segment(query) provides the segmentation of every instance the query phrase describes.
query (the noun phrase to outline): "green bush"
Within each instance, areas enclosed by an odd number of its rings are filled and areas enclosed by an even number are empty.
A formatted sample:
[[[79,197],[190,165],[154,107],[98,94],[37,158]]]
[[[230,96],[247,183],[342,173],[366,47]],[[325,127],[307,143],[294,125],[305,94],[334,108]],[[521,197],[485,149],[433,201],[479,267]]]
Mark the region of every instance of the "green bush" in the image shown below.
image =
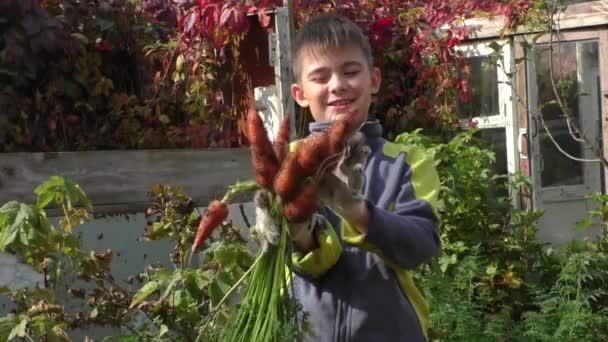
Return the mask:
[[[440,198],[445,206],[440,213],[442,221],[441,236],[443,247],[442,255],[421,269],[418,278],[430,303],[432,326],[432,339],[439,341],[536,340],[605,340],[608,324],[606,292],[603,288],[606,281],[607,264],[606,233],[595,240],[574,241],[567,246],[555,249],[536,239],[537,224],[543,212],[518,209],[511,207],[510,189],[532,186],[529,180],[518,175],[497,175],[492,173],[494,154],[483,148],[473,129],[459,134],[446,143],[423,136],[420,131],[400,135],[396,140],[402,143],[420,145],[434,152],[441,183]],[[583,229],[591,224],[592,217],[606,222],[607,195],[595,194],[589,197],[599,204],[588,219],[581,221],[578,228]]]

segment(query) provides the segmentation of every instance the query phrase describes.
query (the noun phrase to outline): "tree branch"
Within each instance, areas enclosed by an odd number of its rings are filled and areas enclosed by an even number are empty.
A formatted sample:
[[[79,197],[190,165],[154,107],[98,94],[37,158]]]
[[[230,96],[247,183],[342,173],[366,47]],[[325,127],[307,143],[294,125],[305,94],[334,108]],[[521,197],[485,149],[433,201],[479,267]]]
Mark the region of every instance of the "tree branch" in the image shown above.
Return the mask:
[[[581,162],[601,162],[604,168],[608,169],[608,160],[604,157],[600,148],[594,143],[587,136],[578,126],[573,120],[572,116],[567,109],[563,102],[562,98],[558,92],[554,77],[553,54],[553,33],[555,25],[555,16],[558,10],[558,1],[554,0],[547,0],[547,4],[550,10],[548,26],[550,38],[549,41],[549,71],[552,88],[557,103],[560,109],[566,117],[567,122],[572,138],[576,141],[582,142],[588,146],[593,152],[596,155],[597,159],[583,159],[574,157],[564,151],[562,147],[557,142],[550,133],[548,128],[545,124],[542,115],[542,111],[539,110],[537,114],[545,130],[549,136],[552,142],[563,155],[573,160]],[[559,24],[556,28],[559,36]],[[560,42],[558,37],[558,49]],[[576,137],[575,134],[579,136],[580,138]]]

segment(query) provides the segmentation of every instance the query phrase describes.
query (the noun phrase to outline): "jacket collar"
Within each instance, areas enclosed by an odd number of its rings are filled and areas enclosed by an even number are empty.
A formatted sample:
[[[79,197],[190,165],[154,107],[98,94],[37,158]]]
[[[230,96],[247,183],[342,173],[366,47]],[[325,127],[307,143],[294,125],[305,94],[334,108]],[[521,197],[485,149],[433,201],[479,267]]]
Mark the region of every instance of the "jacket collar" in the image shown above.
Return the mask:
[[[372,139],[381,137],[383,132],[382,127],[378,119],[373,119],[365,122],[360,131],[364,134],[366,138],[370,140]],[[331,126],[332,122],[330,121],[323,122],[313,122],[309,124],[309,129],[310,133],[316,133],[326,129]]]

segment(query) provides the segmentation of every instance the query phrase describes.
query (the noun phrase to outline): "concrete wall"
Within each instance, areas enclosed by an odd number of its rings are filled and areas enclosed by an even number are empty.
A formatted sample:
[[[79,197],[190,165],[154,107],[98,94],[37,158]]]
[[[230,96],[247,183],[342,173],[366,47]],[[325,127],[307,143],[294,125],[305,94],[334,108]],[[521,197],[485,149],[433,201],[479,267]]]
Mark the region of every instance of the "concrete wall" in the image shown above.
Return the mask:
[[[37,272],[30,266],[21,262],[16,255],[5,253],[0,253],[0,287],[7,287],[12,291],[14,291],[26,287],[44,287],[44,279],[43,275]]]

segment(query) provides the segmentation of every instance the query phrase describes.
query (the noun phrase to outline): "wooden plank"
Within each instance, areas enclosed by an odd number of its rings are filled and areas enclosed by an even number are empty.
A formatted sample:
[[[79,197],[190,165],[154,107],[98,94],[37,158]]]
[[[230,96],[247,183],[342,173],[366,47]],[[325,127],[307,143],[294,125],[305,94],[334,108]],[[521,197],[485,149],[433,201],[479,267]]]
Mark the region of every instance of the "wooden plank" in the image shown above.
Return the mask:
[[[598,39],[601,31],[594,30],[590,31],[578,31],[568,32],[560,31],[559,36],[555,31],[552,38],[549,34],[545,34],[537,38],[536,43],[539,44],[549,44],[553,38],[553,44],[558,44],[558,42],[574,41],[579,40],[585,40]],[[530,41],[535,37],[531,35],[528,37]]]
[[[0,203],[15,200],[30,202],[35,199],[33,189],[53,175],[60,175],[79,184],[91,199],[96,213],[134,212],[143,210],[148,202],[147,192],[156,184],[163,184],[182,187],[186,194],[192,197],[198,205],[204,206],[212,199],[221,196],[225,193],[227,186],[238,180],[247,180],[253,178],[249,149],[221,149],[188,150],[100,151],[45,153],[10,153],[0,154]]]
[[[531,176],[531,165],[529,144],[530,144],[529,134],[530,134],[528,118],[528,111],[526,79],[526,65],[527,61],[521,58],[526,57],[526,52],[522,46],[523,37],[515,37],[514,42],[514,61],[516,60],[520,63],[514,63],[515,75],[515,94],[514,99],[516,102],[516,116],[518,131],[517,143],[519,154],[519,171],[524,175]],[[531,209],[532,207],[531,189],[525,187],[521,189],[519,198],[521,207]]]
[[[600,34],[600,40],[599,44],[600,48],[599,54],[600,62],[600,82],[601,91],[600,89],[601,99],[600,101],[601,105],[601,124],[602,134],[601,132],[603,146],[602,146],[604,153],[604,158],[608,158],[608,30],[603,30]],[[604,179],[608,181],[608,169],[603,168],[604,174]],[[605,193],[608,191],[608,186],[604,180],[604,189],[601,190]]]
[[[291,94],[291,86],[293,81],[291,63],[291,51],[292,21],[290,17],[289,9],[285,7],[276,8],[275,20],[276,40],[276,48],[275,83],[277,88],[278,106],[277,105],[279,119],[282,120],[284,115],[290,115],[291,135],[293,140],[296,135],[295,104]]]
[[[583,3],[575,4],[567,6],[566,10],[559,15],[559,22],[560,30],[570,30],[608,25],[608,3],[605,1],[590,1]],[[505,23],[504,16],[501,15],[490,18],[474,18],[465,20],[463,24],[474,31],[470,34],[472,40],[478,39],[495,38],[500,36],[500,32]],[[510,35],[515,35],[535,33],[538,31],[530,31],[522,26],[517,29],[514,33],[510,33]]]

